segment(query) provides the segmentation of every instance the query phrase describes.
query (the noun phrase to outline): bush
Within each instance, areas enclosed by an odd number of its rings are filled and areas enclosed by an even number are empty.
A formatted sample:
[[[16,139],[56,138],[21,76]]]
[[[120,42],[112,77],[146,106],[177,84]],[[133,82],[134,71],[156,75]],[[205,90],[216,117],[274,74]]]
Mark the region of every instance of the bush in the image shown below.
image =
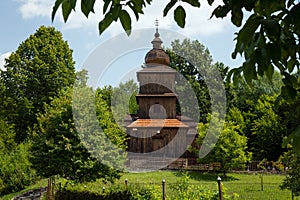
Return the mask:
[[[29,154],[28,149],[29,144],[19,144],[16,148],[10,152],[0,152],[0,195],[2,195],[18,191],[33,183],[36,178],[35,171],[31,169],[31,165],[28,159]]]
[[[125,189],[113,189],[108,192],[102,193],[96,193],[88,191],[81,191],[61,190],[56,192],[55,196],[55,200],[108,200],[154,200],[158,199],[152,189],[148,188],[141,188],[139,189],[135,188],[131,188],[127,190]]]
[[[93,200],[127,200],[132,199],[132,194],[128,191],[118,191],[114,193],[106,194],[98,194],[87,191],[70,191],[66,190],[64,191],[58,191],[55,196],[55,200],[86,200],[84,199]]]
[[[56,189],[59,189],[55,194],[55,200],[82,200],[86,199],[91,200],[133,200],[161,200],[162,198],[161,186],[152,184],[138,184],[140,185],[132,184],[128,185],[128,187],[122,184],[112,184],[108,183],[108,187],[104,190],[97,188],[91,187],[78,183],[64,179],[62,179],[57,185]]]
[[[169,199],[176,200],[188,200],[192,199],[209,200],[217,200],[219,199],[219,195],[218,191],[212,191],[199,185],[191,185],[189,181],[190,181],[190,179],[189,175],[185,172],[180,180],[176,182],[177,183],[171,186],[171,191],[172,189],[174,193],[173,196]],[[223,187],[223,199],[226,200],[233,200],[237,198],[238,196],[237,194],[233,194],[232,196],[227,195],[226,192],[226,188]]]

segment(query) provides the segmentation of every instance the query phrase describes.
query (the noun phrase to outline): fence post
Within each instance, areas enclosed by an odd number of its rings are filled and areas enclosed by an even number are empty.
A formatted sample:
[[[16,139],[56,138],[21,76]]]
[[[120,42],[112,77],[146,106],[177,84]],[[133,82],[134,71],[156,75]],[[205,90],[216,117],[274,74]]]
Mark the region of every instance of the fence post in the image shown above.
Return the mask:
[[[165,180],[162,180],[162,199],[165,200],[166,198],[165,185]]]
[[[219,192],[219,200],[222,200],[222,188],[221,183],[221,179],[218,175],[217,180]]]
[[[48,181],[46,195],[46,199],[49,200],[50,198],[51,184],[50,185],[51,179],[49,178],[48,177]]]
[[[54,189],[55,191],[54,185],[55,187],[55,179],[53,178],[51,178],[51,198],[54,199],[54,191],[55,193]]]
[[[260,175],[261,181],[261,189],[263,192],[264,188],[263,177],[263,174]]]
[[[127,191],[128,189],[128,179],[126,178],[125,181],[125,185]]]

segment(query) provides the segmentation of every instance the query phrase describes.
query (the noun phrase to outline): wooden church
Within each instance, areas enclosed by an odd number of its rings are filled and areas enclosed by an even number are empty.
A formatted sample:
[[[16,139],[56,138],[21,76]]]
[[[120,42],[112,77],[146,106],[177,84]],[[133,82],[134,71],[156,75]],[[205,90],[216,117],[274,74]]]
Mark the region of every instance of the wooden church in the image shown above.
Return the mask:
[[[139,110],[136,119],[127,122],[126,130],[128,135],[128,157],[131,168],[144,168],[159,169],[169,166],[180,158],[186,161],[193,156],[187,150],[188,145],[192,144],[196,135],[196,123],[189,118],[184,116],[179,116],[176,112],[176,105],[178,102],[178,97],[175,90],[175,80],[178,73],[177,71],[169,67],[170,58],[162,48],[162,42],[157,28],[152,42],[153,48],[145,55],[145,65],[141,70],[137,72],[137,79],[139,83],[139,93],[135,96],[139,106]]]

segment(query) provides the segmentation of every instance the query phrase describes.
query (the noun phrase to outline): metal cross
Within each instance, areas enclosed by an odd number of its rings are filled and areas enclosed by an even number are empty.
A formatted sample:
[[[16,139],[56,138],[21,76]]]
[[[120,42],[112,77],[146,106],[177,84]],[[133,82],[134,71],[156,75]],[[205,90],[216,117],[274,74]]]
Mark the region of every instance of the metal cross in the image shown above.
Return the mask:
[[[159,20],[157,18],[155,21],[156,30],[158,33]]]

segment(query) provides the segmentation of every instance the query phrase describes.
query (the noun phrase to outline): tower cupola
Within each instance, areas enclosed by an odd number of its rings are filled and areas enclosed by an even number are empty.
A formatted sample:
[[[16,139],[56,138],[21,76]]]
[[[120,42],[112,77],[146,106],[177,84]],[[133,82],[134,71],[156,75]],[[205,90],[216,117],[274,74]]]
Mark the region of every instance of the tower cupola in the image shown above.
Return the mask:
[[[157,64],[168,65],[169,65],[170,61],[170,59],[166,52],[163,50],[161,44],[163,43],[159,36],[160,36],[159,32],[158,31],[158,21],[156,21],[156,27],[157,25],[156,32],[154,35],[154,38],[151,43],[152,43],[153,47],[146,55],[145,58],[146,67],[150,67]]]

